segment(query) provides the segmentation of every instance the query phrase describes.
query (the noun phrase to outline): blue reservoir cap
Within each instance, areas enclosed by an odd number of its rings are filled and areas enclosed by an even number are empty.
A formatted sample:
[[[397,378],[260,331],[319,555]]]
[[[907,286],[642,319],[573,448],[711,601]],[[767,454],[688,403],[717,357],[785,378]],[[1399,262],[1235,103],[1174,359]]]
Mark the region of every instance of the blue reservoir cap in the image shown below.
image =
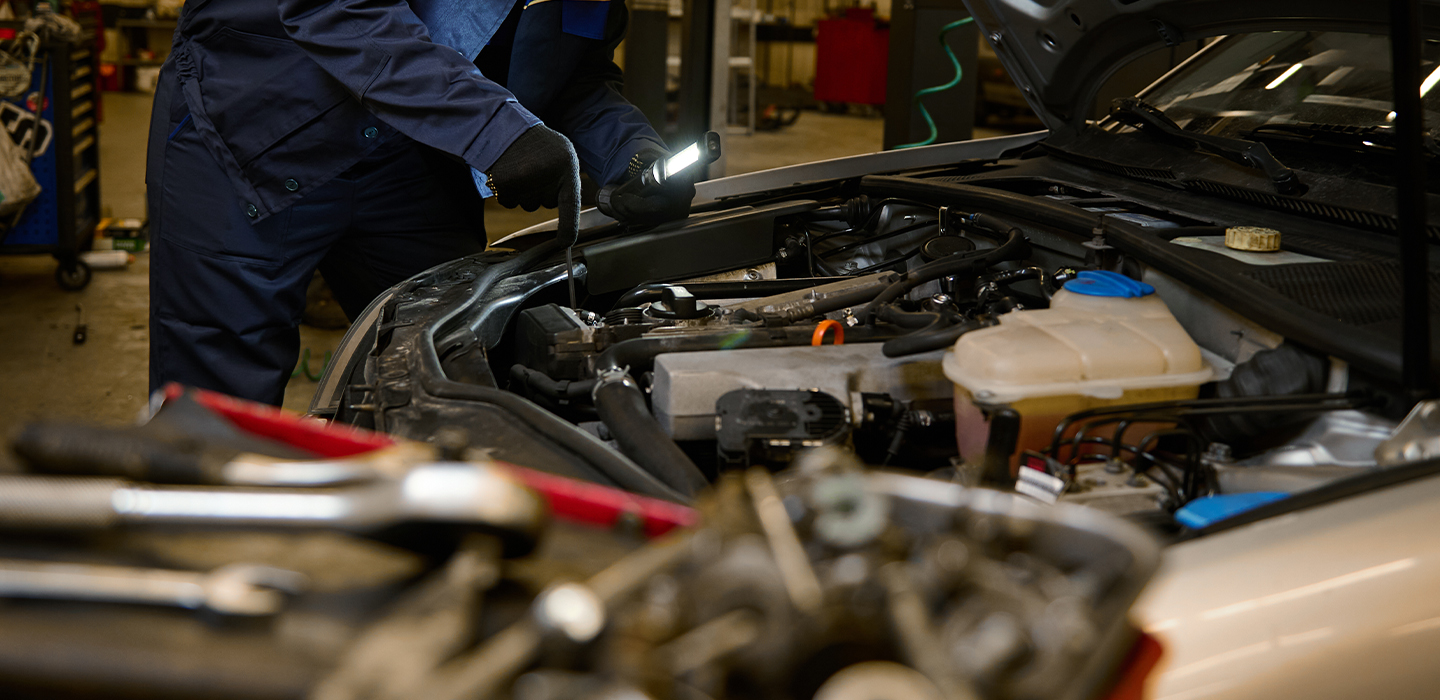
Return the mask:
[[[1072,292],[1091,296],[1129,298],[1139,298],[1155,293],[1155,288],[1151,285],[1133,280],[1121,274],[1107,271],[1080,271],[1076,278],[1065,283],[1063,288]]]
[[[1261,491],[1256,492],[1210,496],[1193,500],[1175,513],[1175,519],[1190,529],[1200,529],[1235,516],[1263,505],[1289,497],[1289,493]]]

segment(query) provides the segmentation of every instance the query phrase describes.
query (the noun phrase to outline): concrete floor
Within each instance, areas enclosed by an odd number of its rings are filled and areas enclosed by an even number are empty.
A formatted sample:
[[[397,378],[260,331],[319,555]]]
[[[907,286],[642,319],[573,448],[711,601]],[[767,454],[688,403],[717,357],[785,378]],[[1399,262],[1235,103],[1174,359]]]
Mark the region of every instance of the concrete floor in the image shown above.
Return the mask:
[[[47,256],[0,256],[0,318],[5,350],[0,356],[0,434],[35,418],[66,419],[113,424],[132,423],[146,405],[148,348],[148,255],[141,253],[126,270],[96,272],[92,285],[79,292],[62,292],[53,281],[55,262]],[[728,174],[873,151],[881,147],[882,119],[806,112],[795,125],[776,132],[727,136]],[[100,128],[102,208],[107,216],[144,217],[144,156],[151,97],[141,94],[105,93],[105,118]],[[492,240],[552,216],[544,212],[529,213],[487,206],[487,226]],[[344,332],[302,327],[302,342],[316,362],[337,345]],[[292,379],[287,389],[285,407],[304,411],[317,385],[302,376]],[[72,344],[77,305],[82,306],[89,339],[82,345]]]

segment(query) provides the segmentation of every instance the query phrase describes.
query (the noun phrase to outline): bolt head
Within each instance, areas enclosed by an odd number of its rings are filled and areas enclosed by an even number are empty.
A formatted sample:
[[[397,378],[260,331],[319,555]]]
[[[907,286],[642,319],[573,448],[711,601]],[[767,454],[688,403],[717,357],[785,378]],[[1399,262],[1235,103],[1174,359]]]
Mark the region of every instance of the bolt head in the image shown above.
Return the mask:
[[[542,627],[558,632],[571,641],[582,644],[593,640],[603,629],[605,622],[604,606],[596,594],[587,587],[578,583],[562,583],[542,593],[535,603],[535,614]]]

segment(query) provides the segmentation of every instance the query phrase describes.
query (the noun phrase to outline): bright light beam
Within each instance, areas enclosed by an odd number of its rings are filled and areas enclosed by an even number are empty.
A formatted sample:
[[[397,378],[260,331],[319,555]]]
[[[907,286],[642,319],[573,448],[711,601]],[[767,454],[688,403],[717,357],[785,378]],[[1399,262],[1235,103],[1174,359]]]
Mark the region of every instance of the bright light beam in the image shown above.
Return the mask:
[[[665,178],[668,179],[698,161],[701,155],[699,145],[700,144],[696,143],[691,145],[665,162],[664,166]]]
[[[1269,84],[1265,86],[1265,90],[1272,90],[1276,88],[1298,71],[1303,65],[1303,63],[1295,63]]]
[[[1422,98],[1438,83],[1440,83],[1440,67],[1436,67],[1422,83],[1420,89],[1420,95]]]

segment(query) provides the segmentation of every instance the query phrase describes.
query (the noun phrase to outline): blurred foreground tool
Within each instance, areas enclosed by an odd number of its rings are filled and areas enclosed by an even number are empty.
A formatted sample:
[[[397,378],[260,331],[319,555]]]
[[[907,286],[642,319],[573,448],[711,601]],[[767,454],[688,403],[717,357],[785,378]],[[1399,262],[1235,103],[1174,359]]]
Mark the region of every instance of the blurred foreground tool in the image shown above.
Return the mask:
[[[270,567],[247,564],[226,565],[209,572],[200,572],[7,559],[0,559],[0,598],[29,598],[141,604],[208,610],[225,615],[266,616],[281,612],[287,595],[300,592],[305,584],[305,577],[295,572]]]
[[[53,526],[82,527],[74,521],[88,504],[95,524],[149,523],[259,527],[323,527],[360,532],[382,530],[408,521],[488,526],[530,540],[541,529],[545,509],[558,518],[604,527],[633,524],[639,532],[652,537],[695,522],[695,512],[683,506],[498,462],[468,460],[463,436],[439,435],[434,445],[394,439],[381,434],[304,418],[281,410],[208,392],[166,387],[166,401],[148,422],[136,427],[114,428],[59,422],[27,424],[14,439],[13,448],[32,470],[48,474],[118,477],[127,481],[29,478],[7,482],[43,500],[48,515],[17,513],[22,494],[0,495],[0,527],[39,526],[47,517]],[[129,481],[192,485],[308,487],[290,490],[182,489]],[[106,494],[121,494],[121,501],[106,506]]]
[[[701,525],[655,540],[584,580],[558,576],[540,584],[524,615],[440,665],[406,696],[430,700],[616,698],[659,700],[753,698],[843,700],[1093,700],[1104,697],[1129,698],[1155,660],[1154,645],[1128,625],[1127,611],[1158,563],[1157,545],[1135,526],[1080,507],[1044,507],[1010,494],[970,489],[935,480],[866,471],[847,451],[826,448],[805,454],[792,469],[773,475],[761,469],[725,474],[701,500]],[[311,700],[342,700],[317,694]]]

